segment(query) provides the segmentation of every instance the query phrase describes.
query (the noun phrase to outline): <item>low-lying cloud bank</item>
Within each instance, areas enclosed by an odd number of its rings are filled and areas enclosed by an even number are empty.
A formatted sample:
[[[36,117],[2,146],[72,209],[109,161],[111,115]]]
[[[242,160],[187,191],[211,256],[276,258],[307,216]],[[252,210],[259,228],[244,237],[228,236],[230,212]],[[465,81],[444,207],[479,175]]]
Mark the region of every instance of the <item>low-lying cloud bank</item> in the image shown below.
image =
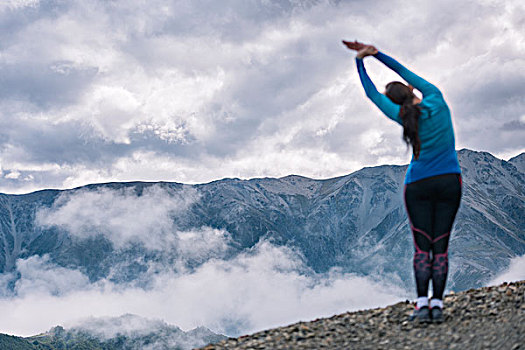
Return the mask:
[[[521,280],[525,280],[525,255],[519,256],[512,259],[510,263],[508,268],[500,274],[492,279],[487,285],[496,285],[500,284],[504,282],[512,282]]]
[[[184,187],[177,190],[156,185],[142,189],[139,197],[136,188],[81,190],[63,194],[50,208],[40,210],[36,216],[37,223],[44,227],[56,226],[80,240],[102,235],[111,243],[117,252],[132,245],[140,245],[150,252],[167,256],[171,258],[148,261],[148,270],[139,277],[148,283],[114,282],[111,272],[107,278],[93,282],[81,271],[56,265],[48,256],[33,256],[18,260],[14,274],[2,276],[0,307],[0,332],[22,335],[33,335],[57,325],[73,326],[86,317],[114,317],[129,313],[149,318],[160,319],[187,330],[202,326],[226,335],[237,335],[270,327],[356,309],[385,305],[406,297],[407,292],[395,286],[394,278],[388,281],[373,277],[364,277],[333,270],[325,274],[315,274],[305,263],[299,252],[262,240],[255,246],[236,255],[230,254],[231,235],[227,231],[206,227],[181,230],[177,223],[185,220],[189,208],[199,201],[199,194],[194,188]],[[15,274],[19,275],[12,292],[8,292],[8,283],[13,283]],[[186,267],[193,262],[192,269]]]
[[[335,270],[323,275],[309,274],[299,255],[286,247],[278,247],[263,241],[252,249],[229,260],[211,259],[192,272],[184,273],[175,273],[167,269],[152,276],[153,283],[146,289],[115,284],[108,280],[91,283],[79,272],[54,265],[45,258],[32,257],[18,262],[20,278],[16,283],[17,296],[0,298],[0,332],[21,335],[33,335],[58,324],[66,326],[74,325],[80,318],[114,316],[130,313],[149,318],[158,318],[187,330],[200,326],[205,326],[217,332],[229,335],[236,335],[293,322],[352,310],[385,305],[404,298],[407,293],[391,283],[370,277],[363,277],[342,273]]]

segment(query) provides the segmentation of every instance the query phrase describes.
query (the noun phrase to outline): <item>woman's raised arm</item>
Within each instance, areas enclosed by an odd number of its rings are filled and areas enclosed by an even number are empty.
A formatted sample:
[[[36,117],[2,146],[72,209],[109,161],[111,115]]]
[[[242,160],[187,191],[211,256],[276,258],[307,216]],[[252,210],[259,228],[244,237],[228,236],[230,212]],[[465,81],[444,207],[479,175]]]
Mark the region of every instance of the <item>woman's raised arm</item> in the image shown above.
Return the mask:
[[[415,88],[421,92],[423,96],[427,96],[431,94],[441,94],[440,90],[435,86],[419,76],[414,73],[405,67],[396,60],[389,56],[379,51],[373,55],[373,56],[388,67],[393,70],[398,74],[406,81]]]
[[[369,77],[364,66],[363,59],[356,56],[356,63],[359,76],[367,97],[388,117],[393,120],[402,125],[402,122],[399,116],[400,106],[392,102],[389,98],[382,94],[378,92],[375,86]]]
[[[358,51],[356,58],[363,58],[371,55],[401,76],[401,77],[425,96],[432,94],[441,94],[440,90],[435,86],[419,76],[412,72],[393,58],[379,51],[372,45],[368,45],[357,41],[351,42],[343,40],[343,44],[352,50]]]
[[[364,57],[376,54],[378,51],[374,46],[362,44],[356,41],[352,42],[344,41],[342,42],[350,49],[358,51],[356,58],[356,63],[359,76],[367,97],[388,117],[393,120],[402,125],[402,122],[399,116],[400,106],[394,103],[386,96],[378,92],[374,84],[368,75],[364,66],[363,59]]]

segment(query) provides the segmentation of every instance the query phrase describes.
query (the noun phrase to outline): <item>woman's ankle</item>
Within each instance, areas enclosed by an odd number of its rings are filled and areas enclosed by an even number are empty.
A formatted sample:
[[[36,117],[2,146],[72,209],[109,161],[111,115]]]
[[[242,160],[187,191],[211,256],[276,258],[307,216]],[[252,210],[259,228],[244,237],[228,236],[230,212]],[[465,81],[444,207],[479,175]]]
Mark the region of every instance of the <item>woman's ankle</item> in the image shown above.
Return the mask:
[[[438,307],[442,309],[443,307],[443,303],[442,299],[438,299],[432,298],[430,301],[430,308]]]
[[[418,297],[417,299],[416,306],[419,310],[422,307],[428,307],[429,305],[428,298],[426,297]]]

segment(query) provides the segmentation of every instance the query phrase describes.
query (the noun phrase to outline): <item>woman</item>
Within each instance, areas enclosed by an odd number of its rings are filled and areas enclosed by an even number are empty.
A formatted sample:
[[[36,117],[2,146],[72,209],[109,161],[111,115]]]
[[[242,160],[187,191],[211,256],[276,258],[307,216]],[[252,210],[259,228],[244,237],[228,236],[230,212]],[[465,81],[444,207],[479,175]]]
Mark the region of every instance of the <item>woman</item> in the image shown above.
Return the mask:
[[[357,51],[356,62],[359,75],[367,96],[373,101],[386,116],[403,126],[403,140],[412,147],[413,155],[405,177],[405,204],[411,227],[415,248],[413,263],[418,297],[415,311],[411,318],[424,323],[432,321],[438,323],[443,322],[442,301],[448,270],[448,246],[450,233],[461,200],[461,172],[455,149],[454,133],[449,109],[439,89],[419,76],[410,71],[394,59],[380,52],[373,46],[360,43],[342,41],[348,48]],[[385,94],[379,93],[367,74],[363,62],[365,56],[373,56],[402,77],[409,85],[398,82],[387,83]],[[428,291],[430,278],[432,280],[433,294],[429,304]],[[413,87],[422,93],[422,100],[413,94]]]

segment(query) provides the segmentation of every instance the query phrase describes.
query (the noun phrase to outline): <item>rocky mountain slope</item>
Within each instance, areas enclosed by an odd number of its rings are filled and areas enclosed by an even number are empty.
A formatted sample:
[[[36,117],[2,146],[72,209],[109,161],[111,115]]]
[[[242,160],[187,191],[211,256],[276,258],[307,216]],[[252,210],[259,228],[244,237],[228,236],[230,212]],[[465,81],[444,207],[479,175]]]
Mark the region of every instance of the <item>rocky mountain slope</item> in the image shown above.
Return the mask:
[[[412,349],[522,349],[525,343],[525,281],[470,290],[445,296],[445,322],[441,324],[416,324],[407,320],[408,316],[412,313],[414,305],[407,301],[398,303],[387,307],[342,314],[327,318],[306,322],[301,322],[287,326],[263,331],[253,334],[230,339],[206,346],[202,350],[237,349]]]
[[[414,282],[410,268],[413,249],[402,198],[402,184],[406,166],[385,166],[362,169],[349,175],[325,180],[316,180],[293,175],[277,179],[265,178],[247,180],[227,179],[192,186],[175,183],[125,183],[95,184],[72,190],[45,190],[23,195],[0,194],[0,275],[9,275],[11,292],[16,294],[17,261],[34,256],[46,256],[50,263],[80,271],[92,281],[108,278],[117,283],[133,282],[139,285],[146,274],[151,273],[152,263],[178,269],[174,262],[182,256],[187,270],[212,258],[227,259],[253,246],[261,240],[292,248],[303,256],[308,267],[317,272],[325,272],[334,267],[360,275],[388,276],[398,284],[411,290]],[[525,254],[525,174],[523,170],[523,154],[508,161],[501,160],[485,152],[460,150],[459,157],[463,172],[464,193],[449,250],[451,265],[448,288],[458,291],[481,286],[508,266],[510,259]],[[174,232],[190,232],[204,228],[228,232],[227,248],[186,257],[181,249],[164,249]],[[159,228],[147,214],[158,215],[154,210],[172,206],[168,226]],[[135,221],[138,227],[142,227],[152,221],[143,232],[125,222]],[[134,211],[133,217],[121,202],[128,202]],[[146,205],[136,199],[149,198]],[[162,242],[153,245],[155,236]]]

